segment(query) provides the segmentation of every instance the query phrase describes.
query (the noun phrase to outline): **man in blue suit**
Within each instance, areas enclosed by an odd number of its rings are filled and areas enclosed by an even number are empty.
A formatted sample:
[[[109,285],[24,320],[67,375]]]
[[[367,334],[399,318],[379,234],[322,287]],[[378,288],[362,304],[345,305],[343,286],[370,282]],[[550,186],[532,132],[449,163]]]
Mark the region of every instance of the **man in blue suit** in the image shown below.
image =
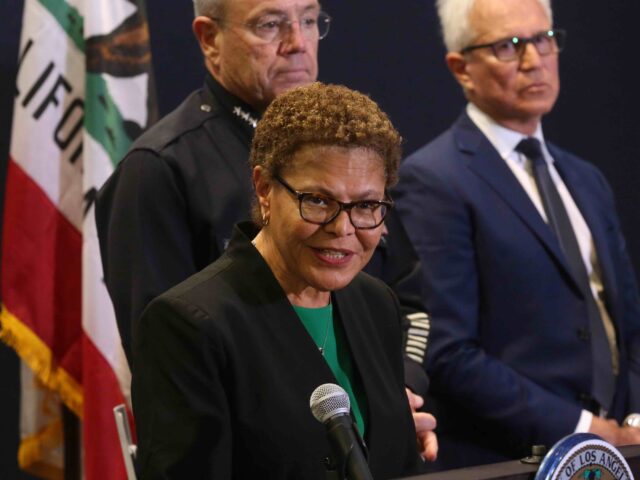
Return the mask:
[[[596,167],[544,141],[540,118],[552,109],[559,91],[558,58],[565,32],[553,29],[550,0],[438,0],[437,4],[447,50],[446,63],[470,102],[451,128],[403,162],[395,198],[398,212],[423,265],[424,301],[432,319],[430,344],[425,364],[431,379],[430,407],[438,418],[440,469],[494,462],[526,455],[536,443],[550,447],[564,436],[577,431],[593,431],[615,445],[640,443],[640,429],[619,426],[626,413],[640,410],[640,307],[635,277],[625,248],[611,190]]]

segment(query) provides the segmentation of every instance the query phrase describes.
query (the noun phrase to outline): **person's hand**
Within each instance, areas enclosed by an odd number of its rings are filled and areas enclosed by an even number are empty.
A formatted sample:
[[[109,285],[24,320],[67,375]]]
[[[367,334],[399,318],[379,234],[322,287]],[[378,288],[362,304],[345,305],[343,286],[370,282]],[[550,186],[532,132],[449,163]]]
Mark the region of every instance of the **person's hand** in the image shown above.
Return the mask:
[[[422,457],[428,461],[434,461],[437,457],[438,445],[436,433],[434,431],[437,425],[436,419],[433,415],[423,412],[417,410],[423,406],[424,402],[422,397],[415,394],[406,388],[407,397],[410,405],[413,417],[416,433],[418,449]]]
[[[594,415],[589,431],[590,432],[598,435],[608,442],[615,446],[629,445],[634,444],[640,444],[640,428],[626,426],[622,427],[614,420],[601,418]]]

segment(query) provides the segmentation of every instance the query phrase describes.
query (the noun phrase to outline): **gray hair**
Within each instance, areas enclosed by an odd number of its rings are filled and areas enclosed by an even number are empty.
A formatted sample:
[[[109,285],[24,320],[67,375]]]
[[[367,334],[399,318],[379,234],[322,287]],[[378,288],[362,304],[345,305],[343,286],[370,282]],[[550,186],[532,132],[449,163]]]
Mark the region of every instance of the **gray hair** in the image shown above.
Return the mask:
[[[477,33],[472,30],[469,21],[470,12],[476,1],[477,0],[436,0],[436,6],[440,22],[444,43],[448,51],[453,52],[459,52],[473,41]],[[537,0],[545,11],[551,22],[553,19],[551,4],[551,0]]]
[[[226,4],[226,0],[193,0],[194,10],[195,16],[205,16],[213,18],[219,18],[223,17]]]

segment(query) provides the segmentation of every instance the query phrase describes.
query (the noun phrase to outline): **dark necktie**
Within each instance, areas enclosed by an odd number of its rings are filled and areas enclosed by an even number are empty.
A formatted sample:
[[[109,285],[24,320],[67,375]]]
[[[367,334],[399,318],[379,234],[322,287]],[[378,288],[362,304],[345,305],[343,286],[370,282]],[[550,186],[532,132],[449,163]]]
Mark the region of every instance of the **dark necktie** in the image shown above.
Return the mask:
[[[578,284],[586,301],[589,321],[593,363],[592,397],[597,401],[604,410],[609,410],[611,405],[615,389],[615,378],[613,370],[611,348],[599,310],[592,293],[587,272],[573,228],[563,202],[550,175],[547,163],[544,159],[540,143],[537,139],[529,137],[522,140],[515,149],[531,160],[534,178],[540,195],[549,224],[556,236],[574,277]]]

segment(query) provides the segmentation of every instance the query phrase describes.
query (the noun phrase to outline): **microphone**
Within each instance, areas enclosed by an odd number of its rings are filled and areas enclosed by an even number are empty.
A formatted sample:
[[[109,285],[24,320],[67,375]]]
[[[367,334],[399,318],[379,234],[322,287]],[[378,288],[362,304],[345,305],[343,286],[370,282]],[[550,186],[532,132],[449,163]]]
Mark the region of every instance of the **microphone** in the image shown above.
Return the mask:
[[[640,414],[638,413],[631,413],[624,419],[623,426],[628,426],[638,428],[640,428]]]
[[[310,406],[312,414],[317,420],[325,425],[328,439],[334,454],[335,467],[340,479],[359,480],[373,480],[366,458],[366,447],[350,415],[350,401],[346,391],[336,384],[327,383],[319,386],[313,392],[310,398]]]

